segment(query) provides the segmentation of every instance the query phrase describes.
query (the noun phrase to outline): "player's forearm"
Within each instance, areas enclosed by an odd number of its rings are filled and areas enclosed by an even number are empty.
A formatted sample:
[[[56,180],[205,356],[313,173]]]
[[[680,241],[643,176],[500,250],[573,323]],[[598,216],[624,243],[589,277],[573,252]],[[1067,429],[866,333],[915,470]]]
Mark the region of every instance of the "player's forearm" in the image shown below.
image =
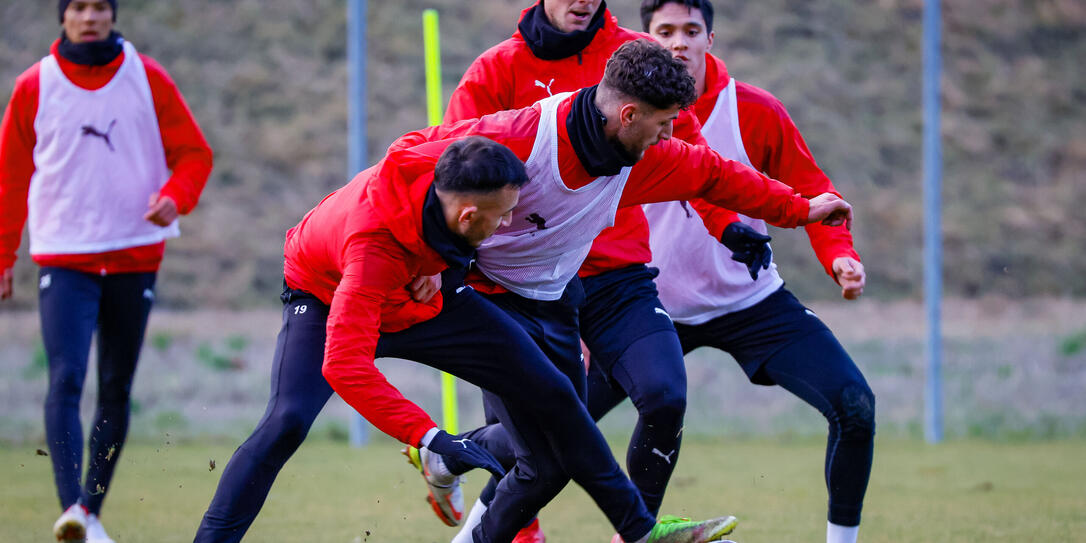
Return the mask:
[[[760,219],[781,227],[792,228],[809,223],[810,206],[806,199],[796,193],[789,187],[738,162],[726,159],[706,146],[694,146],[672,139],[650,148],[641,162],[633,167],[619,206],[701,198],[714,205]]]
[[[196,205],[213,167],[213,153],[190,110],[177,88],[162,74],[152,86],[159,123],[160,132],[168,166],[172,172],[171,177],[160,192],[164,195],[170,196],[176,203],[181,214],[188,214]]]
[[[177,205],[180,214],[189,214],[197,204],[208,179],[212,168],[210,150],[206,154],[202,152],[195,152],[172,169],[172,175],[160,192],[161,196],[170,196]]]
[[[376,346],[379,338],[380,316],[384,296],[379,291],[360,288],[349,291],[338,289],[330,306],[322,374],[335,391],[354,409],[381,431],[407,444],[416,445],[427,430],[435,425],[428,415],[394,388],[374,364]]]
[[[30,176],[20,172],[12,172],[5,168],[0,168],[0,270],[11,268],[16,260],[16,252],[21,242],[22,232],[27,219],[28,209],[27,200]]]
[[[810,208],[808,201],[787,185],[766,176],[740,163],[720,158],[713,171],[712,181],[704,186],[701,196],[709,203],[755,218],[759,218],[779,227],[792,228],[807,224],[809,220]]]
[[[832,267],[833,261],[840,257],[850,257],[860,261],[860,257],[854,247],[851,232],[843,226],[829,226],[818,223],[812,223],[805,227],[809,237],[813,251],[827,274],[833,277],[834,273]]]
[[[372,358],[326,358],[322,371],[325,378],[340,397],[379,430],[406,444],[416,446],[429,429],[437,426],[432,419],[417,405],[403,397],[401,393],[386,380],[373,364]]]

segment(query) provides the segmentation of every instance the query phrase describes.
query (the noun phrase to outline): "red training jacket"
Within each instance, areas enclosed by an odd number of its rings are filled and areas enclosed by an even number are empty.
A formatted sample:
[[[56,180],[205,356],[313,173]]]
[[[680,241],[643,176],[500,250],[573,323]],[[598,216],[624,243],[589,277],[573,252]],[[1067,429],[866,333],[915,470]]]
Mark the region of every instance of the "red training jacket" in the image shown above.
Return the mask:
[[[0,123],[0,270],[10,269],[14,264],[28,212],[27,201],[31,178],[36,169],[33,159],[33,151],[37,141],[34,125],[38,110],[40,61],[17,77],[13,94]],[[173,172],[160,193],[173,199],[181,214],[187,214],[195,207],[212,169],[212,152],[177,87],[163,67],[150,57],[140,54],[145,67],[159,125],[168,168]],[[164,253],[165,241],[150,245],[92,254],[34,255],[33,260],[41,266],[63,267],[91,273],[107,274],[157,271]],[[51,51],[65,76],[75,85],[88,90],[96,90],[106,85],[114,76],[124,60],[123,52],[109,64],[102,66],[86,66],[69,62],[58,53],[59,39],[52,44]]]
[[[740,129],[745,150],[754,168],[792,187],[800,193],[809,197],[827,192],[839,195],[831,181],[816,163],[800,132],[779,100],[767,91],[744,82],[736,81],[736,95]],[[845,256],[861,260],[854,248],[852,235],[845,226],[829,226],[816,222],[805,227],[816,255],[826,272],[833,278],[832,261]],[[730,77],[724,61],[710,54],[706,54],[706,91],[693,107],[700,122],[707,121],[719,96],[729,83]],[[727,225],[735,220],[734,214],[702,201],[690,202],[702,216],[710,232],[718,239]]]
[[[444,141],[389,153],[380,163],[358,174],[351,182],[325,198],[286,234],[284,274],[289,287],[311,293],[330,307],[322,375],[343,399],[379,429],[405,443],[415,446],[428,430],[437,426],[423,410],[407,399],[391,385],[374,364],[375,351],[380,332],[396,332],[436,316],[443,304],[440,291],[427,303],[414,302],[406,287],[416,276],[439,274],[448,265],[422,238],[422,212],[426,195],[433,181],[433,169],[442,151],[452,142]]]

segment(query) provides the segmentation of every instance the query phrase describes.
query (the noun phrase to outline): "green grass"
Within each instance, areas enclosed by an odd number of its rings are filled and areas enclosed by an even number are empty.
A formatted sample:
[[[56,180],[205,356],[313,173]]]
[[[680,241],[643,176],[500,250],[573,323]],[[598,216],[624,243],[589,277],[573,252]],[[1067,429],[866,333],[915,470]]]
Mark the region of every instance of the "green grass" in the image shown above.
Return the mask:
[[[1001,443],[965,441],[933,446],[914,441],[879,440],[861,535],[862,542],[1082,541],[1086,523],[1086,442]],[[246,541],[309,542],[447,542],[455,531],[438,523],[423,500],[423,486],[388,439],[380,439],[365,449],[353,450],[341,444],[322,440],[306,443],[285,469]],[[685,440],[682,459],[662,512],[699,517],[727,513],[740,517],[740,526],[733,537],[743,543],[815,542],[824,539],[826,498],[822,476],[823,444],[815,440],[746,440],[698,439]],[[131,445],[125,452],[105,508],[104,522],[117,542],[189,542],[235,444],[160,443]],[[0,449],[0,523],[7,542],[48,541],[50,526],[59,512],[50,475],[49,458],[35,455],[36,446]],[[551,543],[607,542],[612,531],[581,489],[571,486],[543,512],[542,522]],[[467,495],[471,501],[485,480],[479,474],[469,478]],[[217,468],[209,472],[210,459],[216,460]]]

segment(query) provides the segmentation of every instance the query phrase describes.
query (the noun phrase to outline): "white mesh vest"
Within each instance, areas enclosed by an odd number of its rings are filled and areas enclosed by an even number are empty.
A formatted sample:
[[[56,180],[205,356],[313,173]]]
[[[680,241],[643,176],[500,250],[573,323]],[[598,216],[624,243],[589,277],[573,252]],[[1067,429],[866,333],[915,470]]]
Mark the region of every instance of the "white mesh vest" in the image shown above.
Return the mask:
[[[604,229],[612,225],[630,168],[623,168],[618,175],[598,178],[580,189],[570,190],[561,179],[558,164],[557,105],[571,93],[562,93],[540,101],[542,112],[534,147],[525,165],[530,181],[521,190],[519,202],[513,212],[511,225],[500,229],[480,246],[477,262],[479,269],[489,278],[510,291],[527,298],[539,300],[558,300],[570,279],[574,277],[588,253],[595,237]]]
[[[162,188],[169,176],[157,118],[145,69],[135,48],[125,41],[123,63],[114,76],[103,88],[92,91],[80,88],[66,78],[52,54],[43,58],[40,64],[39,108],[34,124],[37,139],[33,154],[35,170],[30,182],[28,198],[28,225],[31,254],[58,254],[97,253],[156,243],[179,234],[176,221],[168,227],[159,227],[143,219],[151,194]]]
[[[693,209],[678,202],[647,204],[643,206],[650,225],[650,245],[653,259],[650,265],[661,269],[656,280],[661,301],[675,322],[690,325],[702,324],[719,316],[750,307],[764,299],[783,285],[774,262],[768,270],[760,270],[757,281],[752,281],[745,265],[731,259],[732,253],[708,232],[701,218]],[[735,83],[734,78],[720,94],[712,113],[701,129],[710,147],[722,156],[752,166],[743,146],[738,120]],[[750,218],[740,214],[740,220],[762,233],[768,232],[764,221]]]

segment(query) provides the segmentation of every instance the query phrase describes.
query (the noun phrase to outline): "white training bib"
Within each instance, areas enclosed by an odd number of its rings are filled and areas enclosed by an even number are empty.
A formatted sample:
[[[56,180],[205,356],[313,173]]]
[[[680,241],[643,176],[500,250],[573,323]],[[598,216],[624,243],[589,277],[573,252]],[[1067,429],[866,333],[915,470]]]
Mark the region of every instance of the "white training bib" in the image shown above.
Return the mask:
[[[690,325],[701,324],[725,314],[751,307],[784,285],[773,262],[768,270],[760,270],[757,280],[752,281],[745,265],[731,259],[732,252],[709,233],[701,218],[693,208],[681,202],[650,203],[643,206],[650,228],[651,265],[660,269],[660,274],[656,279],[660,300],[675,322]],[[726,89],[721,92],[710,116],[702,127],[702,133],[711,148],[722,156],[752,166],[743,145],[738,119],[735,83],[733,78]],[[766,222],[739,214],[739,219],[763,234],[767,232]]]
[[[603,230],[612,225],[630,169],[625,166],[618,175],[597,178],[587,185],[575,190],[568,188],[561,178],[558,163],[557,106],[571,93],[562,93],[540,101],[541,117],[532,152],[525,164],[530,181],[521,189],[519,203],[513,211],[511,226],[500,229],[480,246],[477,261],[479,269],[494,282],[523,297],[539,300],[558,300],[567,284],[576,274],[588,253],[595,238]]]
[[[162,188],[169,177],[161,135],[145,68],[135,48],[125,41],[123,63],[114,76],[103,88],[91,91],[79,87],[66,78],[52,54],[43,58],[40,64],[39,108],[34,124],[37,140],[33,152],[35,171],[30,182],[28,198],[28,225],[31,254],[82,254],[103,252],[151,244],[179,235],[177,222],[162,228],[143,219],[151,195]]]

